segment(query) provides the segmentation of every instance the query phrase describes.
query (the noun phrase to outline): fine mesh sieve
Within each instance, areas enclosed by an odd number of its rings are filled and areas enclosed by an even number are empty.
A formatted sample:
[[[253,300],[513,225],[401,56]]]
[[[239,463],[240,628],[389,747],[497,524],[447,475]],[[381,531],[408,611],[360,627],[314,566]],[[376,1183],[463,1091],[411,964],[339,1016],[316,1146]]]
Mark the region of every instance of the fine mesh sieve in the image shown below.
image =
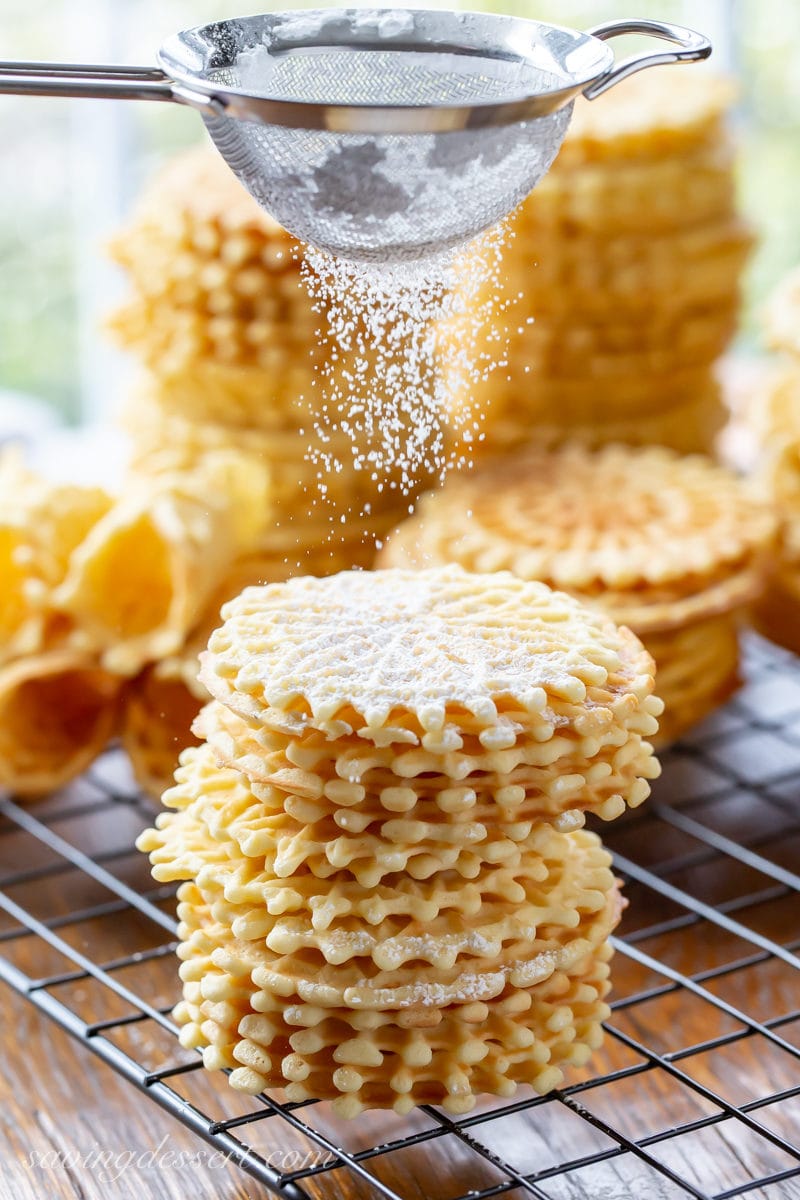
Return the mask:
[[[160,70],[0,62],[0,91],[28,94],[93,96],[175,101],[198,109],[218,150],[254,198],[297,238],[337,255],[364,261],[413,260],[465,242],[508,215],[548,170],[565,136],[575,97],[581,92],[590,99],[643,66],[707,58],[712,47],[703,36],[664,22],[619,21],[583,33],[538,22],[487,14],[396,9],[331,9],[268,14],[214,23],[175,35],[159,51]],[[679,47],[615,62],[605,39],[625,33],[648,33]]]

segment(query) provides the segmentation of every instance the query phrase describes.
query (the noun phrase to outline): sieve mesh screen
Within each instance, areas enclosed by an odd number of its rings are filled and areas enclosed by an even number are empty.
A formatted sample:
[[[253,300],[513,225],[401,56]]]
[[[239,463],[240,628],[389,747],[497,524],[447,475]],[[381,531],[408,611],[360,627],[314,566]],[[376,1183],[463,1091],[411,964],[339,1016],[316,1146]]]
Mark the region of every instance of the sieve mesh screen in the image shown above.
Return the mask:
[[[549,116],[503,126],[429,134],[366,135],[270,126],[224,118],[206,118],[206,126],[219,151],[255,199],[298,238],[328,252],[364,261],[402,261],[414,259],[466,242],[507,215],[529,193],[549,167],[561,143],[569,121],[572,104]]]
[[[244,89],[247,93],[285,100],[330,104],[419,105],[508,100],[559,86],[558,77],[525,61],[478,54],[464,54],[392,48],[333,46],[302,47],[276,52],[261,44],[240,52],[233,66],[209,71],[209,80]]]

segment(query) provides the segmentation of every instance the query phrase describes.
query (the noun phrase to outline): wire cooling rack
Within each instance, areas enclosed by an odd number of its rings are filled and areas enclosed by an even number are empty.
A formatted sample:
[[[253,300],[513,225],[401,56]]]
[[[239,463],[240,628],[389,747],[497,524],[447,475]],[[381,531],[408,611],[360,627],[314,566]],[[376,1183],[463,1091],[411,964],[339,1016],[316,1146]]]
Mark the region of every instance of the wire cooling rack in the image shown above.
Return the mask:
[[[243,1097],[228,1088],[223,1077],[204,1072],[197,1055],[180,1047],[169,1011],[177,996],[172,888],[153,888],[144,858],[131,849],[133,835],[153,818],[153,810],[126,779],[122,756],[109,754],[79,784],[35,807],[0,801],[0,976],[158,1105],[287,1200],[326,1196],[487,1200],[498,1195],[547,1200],[670,1200],[674,1198],[788,1200],[800,1196],[800,695],[800,663],[752,635],[744,646],[747,687],[666,758],[664,775],[646,808],[604,829],[630,902],[616,945],[613,1010],[604,1047],[564,1088],[544,1098],[526,1094],[512,1103],[485,1100],[467,1117],[453,1118],[427,1105],[402,1118],[392,1113],[367,1114],[354,1123],[337,1122],[326,1104],[282,1104],[279,1097]],[[282,1145],[281,1171],[270,1148]]]

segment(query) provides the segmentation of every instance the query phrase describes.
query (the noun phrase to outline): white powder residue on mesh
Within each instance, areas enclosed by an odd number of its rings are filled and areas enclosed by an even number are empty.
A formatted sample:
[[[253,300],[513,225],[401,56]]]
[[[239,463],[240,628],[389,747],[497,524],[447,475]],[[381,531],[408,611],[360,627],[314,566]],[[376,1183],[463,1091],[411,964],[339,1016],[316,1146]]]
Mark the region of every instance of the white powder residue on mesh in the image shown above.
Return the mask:
[[[408,263],[365,264],[340,259],[310,247],[306,249],[302,272],[316,308],[326,322],[317,333],[330,349],[304,404],[308,412],[309,457],[317,466],[320,491],[326,493],[326,475],[354,469],[369,473],[378,494],[388,488],[408,496],[436,479],[442,480],[450,468],[471,466],[471,444],[482,439],[482,416],[469,402],[472,386],[505,362],[505,339],[495,315],[509,302],[499,300],[499,289],[487,286],[487,280],[498,279],[507,229],[500,224],[472,244],[460,258],[451,252]],[[342,435],[351,460],[343,462]],[[484,336],[486,327],[499,329],[495,335]],[[479,332],[485,349],[477,351]]]

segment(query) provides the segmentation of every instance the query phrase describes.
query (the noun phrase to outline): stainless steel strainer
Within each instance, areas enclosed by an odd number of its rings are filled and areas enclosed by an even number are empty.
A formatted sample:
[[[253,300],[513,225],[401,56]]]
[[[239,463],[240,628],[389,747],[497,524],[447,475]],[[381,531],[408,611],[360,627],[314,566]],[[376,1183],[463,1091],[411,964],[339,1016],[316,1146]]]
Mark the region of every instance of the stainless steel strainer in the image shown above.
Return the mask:
[[[507,215],[531,191],[550,166],[566,132],[574,99],[580,93],[591,99],[642,67],[707,58],[712,49],[706,38],[687,29],[656,21],[621,21],[599,26],[585,33],[528,20],[476,13],[382,8],[293,11],[228,20],[188,30],[169,39],[158,54],[160,69],[0,62],[0,92],[173,101],[198,109],[218,150],[255,199],[295,236],[333,254],[364,261],[413,260],[467,241]],[[678,47],[617,62],[605,39],[631,33],[654,35]]]

